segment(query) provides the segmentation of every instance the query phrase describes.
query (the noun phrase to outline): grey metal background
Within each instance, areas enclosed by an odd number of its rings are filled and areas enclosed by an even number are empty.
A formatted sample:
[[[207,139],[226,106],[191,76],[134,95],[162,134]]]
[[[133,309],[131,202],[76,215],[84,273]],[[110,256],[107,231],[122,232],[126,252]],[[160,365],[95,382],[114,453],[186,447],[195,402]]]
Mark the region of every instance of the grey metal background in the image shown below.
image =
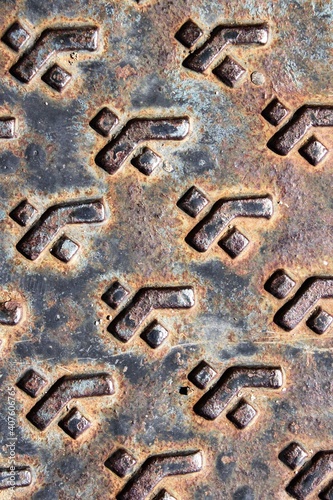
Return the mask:
[[[333,449],[332,384],[332,330],[319,337],[303,325],[287,333],[272,322],[280,303],[264,290],[264,283],[275,269],[283,268],[300,284],[309,276],[332,276],[332,153],[315,169],[296,152],[281,158],[265,147],[274,130],[260,113],[275,94],[293,111],[303,104],[332,104],[331,68],[333,7],[330,1],[248,1],[148,0],[140,4],[135,1],[67,0],[0,0],[0,34],[18,18],[35,36],[49,26],[76,23],[96,24],[100,30],[99,51],[89,54],[79,53],[74,63],[67,52],[53,58],[74,75],[65,92],[58,95],[37,77],[25,86],[8,73],[17,56],[2,43],[0,54],[0,114],[15,116],[18,121],[18,138],[0,141],[0,261],[1,301],[14,298],[24,303],[25,319],[16,327],[1,326],[1,439],[6,443],[6,392],[29,367],[45,375],[50,385],[65,374],[110,372],[116,385],[115,396],[76,402],[79,409],[94,423],[88,432],[75,442],[54,423],[42,433],[24,417],[35,402],[17,388],[17,463],[33,468],[33,481],[29,487],[1,494],[4,499],[113,499],[125,483],[103,465],[114,449],[122,445],[142,463],[148,456],[168,451],[199,449],[204,453],[204,466],[201,473],[165,479],[162,486],[179,499],[206,499],[258,500],[290,498],[284,489],[294,474],[278,458],[279,452],[293,440],[314,452]],[[276,212],[269,222],[242,220],[240,227],[251,238],[251,250],[234,262],[218,247],[199,255],[183,239],[195,223],[176,206],[179,197],[194,184],[213,201],[223,197],[271,194]],[[127,161],[116,175],[110,176],[96,165],[93,158],[108,140],[97,135],[88,123],[104,105],[113,110],[124,125],[130,118],[189,116],[192,130],[183,142],[150,143],[163,159],[163,167],[146,178]],[[207,422],[192,411],[202,392],[189,382],[186,375],[204,358],[221,375],[229,366],[275,365],[283,368],[286,382],[280,392],[245,389],[244,396],[258,408],[258,418],[247,430],[238,431],[224,415]],[[30,262],[17,251],[16,244],[26,231],[9,218],[9,212],[25,197],[42,213],[48,206],[67,201],[102,197],[108,207],[108,217],[102,225],[68,226],[66,233],[81,244],[78,256],[66,266],[46,251],[38,261]],[[106,329],[114,313],[100,298],[115,278],[133,293],[145,286],[194,286],[196,295],[195,308],[177,312],[161,311],[156,315],[171,335],[159,350],[151,350],[137,334],[130,344],[121,344]],[[244,84],[233,91],[216,78],[191,72],[181,65],[188,52],[173,36],[189,16],[208,33],[218,24],[269,23],[271,38],[265,47],[231,47],[226,50],[249,70]],[[248,78],[253,70],[265,75],[265,84],[256,87]],[[333,135],[330,128],[320,130],[320,139],[330,149]],[[327,311],[333,305],[331,299],[324,304]],[[189,387],[188,394],[180,394],[181,387]]]

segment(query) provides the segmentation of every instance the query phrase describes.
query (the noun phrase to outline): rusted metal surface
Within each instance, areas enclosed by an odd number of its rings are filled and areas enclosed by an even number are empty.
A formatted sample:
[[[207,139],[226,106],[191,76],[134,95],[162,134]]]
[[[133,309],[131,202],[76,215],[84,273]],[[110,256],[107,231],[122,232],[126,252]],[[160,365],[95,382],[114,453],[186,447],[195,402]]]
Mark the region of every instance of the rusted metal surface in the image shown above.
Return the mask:
[[[0,498],[23,500],[115,499],[206,500],[331,499],[333,494],[333,425],[332,170],[333,140],[331,66],[333,2],[316,0],[284,1],[118,0],[2,0],[0,7],[0,434]]]

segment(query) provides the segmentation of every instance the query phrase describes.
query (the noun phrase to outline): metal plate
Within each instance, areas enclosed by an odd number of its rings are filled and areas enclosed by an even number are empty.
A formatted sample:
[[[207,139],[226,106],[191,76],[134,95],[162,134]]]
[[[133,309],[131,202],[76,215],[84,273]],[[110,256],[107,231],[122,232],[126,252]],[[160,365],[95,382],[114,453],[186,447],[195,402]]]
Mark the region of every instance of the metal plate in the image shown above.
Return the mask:
[[[0,275],[1,371],[1,499],[217,499],[244,500],[333,498],[332,335],[333,294],[332,229],[332,149],[333,103],[331,82],[333,2],[314,0],[286,1],[113,0],[2,0],[1,5],[0,93],[1,257]]]

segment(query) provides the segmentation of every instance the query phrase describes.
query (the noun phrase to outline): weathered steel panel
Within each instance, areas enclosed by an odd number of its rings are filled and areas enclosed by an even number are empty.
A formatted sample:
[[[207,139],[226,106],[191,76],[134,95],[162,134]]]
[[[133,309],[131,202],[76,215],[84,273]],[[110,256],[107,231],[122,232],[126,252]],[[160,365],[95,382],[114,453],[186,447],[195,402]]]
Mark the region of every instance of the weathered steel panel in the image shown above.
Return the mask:
[[[1,0],[0,5],[0,360],[1,498],[44,500],[91,499],[263,500],[333,498],[333,327],[333,277],[332,154],[333,146],[332,41],[333,7],[332,1],[188,0]]]

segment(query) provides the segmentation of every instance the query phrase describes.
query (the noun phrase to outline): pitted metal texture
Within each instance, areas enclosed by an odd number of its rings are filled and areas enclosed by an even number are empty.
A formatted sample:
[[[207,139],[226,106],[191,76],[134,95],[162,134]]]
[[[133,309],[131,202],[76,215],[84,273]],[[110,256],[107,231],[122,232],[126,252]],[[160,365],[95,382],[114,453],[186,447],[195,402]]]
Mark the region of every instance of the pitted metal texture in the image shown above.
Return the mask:
[[[331,82],[333,1],[178,0],[2,0],[0,7],[0,358],[0,482],[1,498],[23,500],[144,500],[308,500],[333,498],[333,350],[333,218],[332,214],[333,102]]]

